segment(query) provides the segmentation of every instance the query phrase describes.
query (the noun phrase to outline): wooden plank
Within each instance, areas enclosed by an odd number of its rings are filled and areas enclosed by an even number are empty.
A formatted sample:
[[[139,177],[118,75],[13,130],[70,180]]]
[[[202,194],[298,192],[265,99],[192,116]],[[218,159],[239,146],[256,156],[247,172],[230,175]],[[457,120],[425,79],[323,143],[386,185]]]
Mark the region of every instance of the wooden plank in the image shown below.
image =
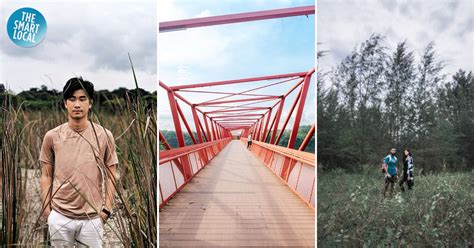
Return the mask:
[[[251,152],[246,149],[240,141],[232,141],[224,150],[212,160],[210,164],[193,179],[160,213],[160,246],[166,247],[181,246],[288,246],[314,247],[315,229],[315,213],[285,185],[262,164]]]

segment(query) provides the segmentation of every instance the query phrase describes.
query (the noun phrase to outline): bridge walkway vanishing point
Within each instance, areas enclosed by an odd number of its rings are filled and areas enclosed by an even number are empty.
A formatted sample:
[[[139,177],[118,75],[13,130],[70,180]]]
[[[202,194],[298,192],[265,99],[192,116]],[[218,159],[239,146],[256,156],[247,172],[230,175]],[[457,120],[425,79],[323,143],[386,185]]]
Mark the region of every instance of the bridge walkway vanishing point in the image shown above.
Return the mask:
[[[159,238],[161,247],[174,246],[271,246],[314,247],[315,233],[315,212],[302,200],[249,150],[239,140],[233,140],[171,200],[162,209],[160,213]]]

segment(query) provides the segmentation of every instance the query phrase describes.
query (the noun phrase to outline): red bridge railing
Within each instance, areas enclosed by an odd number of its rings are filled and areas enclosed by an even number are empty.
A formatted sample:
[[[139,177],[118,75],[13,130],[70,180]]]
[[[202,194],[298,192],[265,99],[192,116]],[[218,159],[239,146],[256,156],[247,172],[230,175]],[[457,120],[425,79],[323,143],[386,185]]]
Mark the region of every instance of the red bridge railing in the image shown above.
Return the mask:
[[[166,91],[177,143],[174,149],[160,130],[159,132],[160,144],[167,151],[160,151],[159,181],[160,199],[160,208],[165,204],[177,193],[227,145],[236,134],[242,138],[252,137],[254,141],[253,152],[300,197],[314,209],[315,195],[314,154],[302,152],[313,137],[315,130],[314,124],[299,148],[295,147],[304,108],[315,68],[306,71],[229,80],[178,85],[168,85],[159,80],[159,86]],[[200,27],[261,20],[315,14],[315,6],[298,7],[218,16],[166,22],[160,22],[160,32],[176,31]],[[287,148],[277,146],[293,115],[293,122]],[[207,99],[190,101],[182,95],[224,95],[220,97]],[[284,121],[280,123],[284,108],[290,103],[291,107]],[[186,147],[185,133],[186,131],[193,145]],[[231,87],[236,84],[248,84],[246,90],[239,90],[240,87]],[[191,110],[190,114],[185,114],[186,110]],[[289,100],[294,96],[294,101]]]
[[[160,209],[175,195],[201,170],[231,141],[231,138],[225,138],[223,139],[169,150],[160,152],[159,169],[159,180],[160,202]]]
[[[300,198],[313,209],[315,208],[315,182],[316,178],[315,169],[315,155],[311,153],[306,152],[269,144],[263,142],[253,141],[252,144],[251,151],[277,176]],[[242,142],[247,143],[246,139],[242,138]]]

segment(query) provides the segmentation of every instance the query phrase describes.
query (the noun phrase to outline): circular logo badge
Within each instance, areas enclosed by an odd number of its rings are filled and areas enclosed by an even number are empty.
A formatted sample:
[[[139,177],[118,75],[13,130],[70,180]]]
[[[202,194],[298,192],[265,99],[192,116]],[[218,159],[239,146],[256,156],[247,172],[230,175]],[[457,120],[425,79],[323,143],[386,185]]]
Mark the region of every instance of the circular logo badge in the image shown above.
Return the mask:
[[[7,31],[8,35],[12,42],[19,46],[24,47],[33,47],[37,45],[44,39],[46,32],[47,26],[46,21],[44,17],[40,12],[35,9],[31,8],[22,8],[15,11],[9,18],[7,24]]]

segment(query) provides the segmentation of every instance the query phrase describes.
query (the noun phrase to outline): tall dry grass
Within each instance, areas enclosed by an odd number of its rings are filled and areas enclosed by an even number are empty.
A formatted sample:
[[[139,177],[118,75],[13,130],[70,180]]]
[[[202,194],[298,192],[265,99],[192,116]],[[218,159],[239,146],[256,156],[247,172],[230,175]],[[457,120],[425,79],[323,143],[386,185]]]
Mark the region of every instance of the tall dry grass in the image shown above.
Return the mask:
[[[472,173],[466,172],[449,172],[419,176],[415,173],[415,184],[413,189],[402,193],[397,184],[393,195],[382,200],[383,175],[376,166],[358,173],[348,173],[342,170],[336,170],[318,174],[318,246],[325,247],[472,247],[474,240],[474,197],[472,177]]]
[[[119,178],[114,185],[116,189],[115,206],[112,217],[106,224],[106,233],[104,243],[108,246],[141,247],[157,247],[157,206],[156,197],[157,173],[156,175],[157,152],[156,106],[148,108],[140,95],[135,99],[129,98],[120,106],[116,106],[115,112],[93,111],[90,118],[94,122],[98,123],[108,129],[114,134],[119,162],[118,170]],[[20,106],[15,107],[10,98],[6,97],[2,104],[0,125],[1,139],[1,188],[2,200],[0,208],[2,214],[0,236],[0,243],[7,246],[14,245],[30,245],[35,246],[47,244],[47,225],[39,219],[42,211],[42,206],[39,194],[40,163],[38,159],[42,140],[47,131],[67,121],[67,114],[63,109],[56,109],[48,111],[33,112],[25,110]],[[132,71],[137,89],[138,84],[132,62],[131,64]],[[98,105],[93,109],[100,109]]]

